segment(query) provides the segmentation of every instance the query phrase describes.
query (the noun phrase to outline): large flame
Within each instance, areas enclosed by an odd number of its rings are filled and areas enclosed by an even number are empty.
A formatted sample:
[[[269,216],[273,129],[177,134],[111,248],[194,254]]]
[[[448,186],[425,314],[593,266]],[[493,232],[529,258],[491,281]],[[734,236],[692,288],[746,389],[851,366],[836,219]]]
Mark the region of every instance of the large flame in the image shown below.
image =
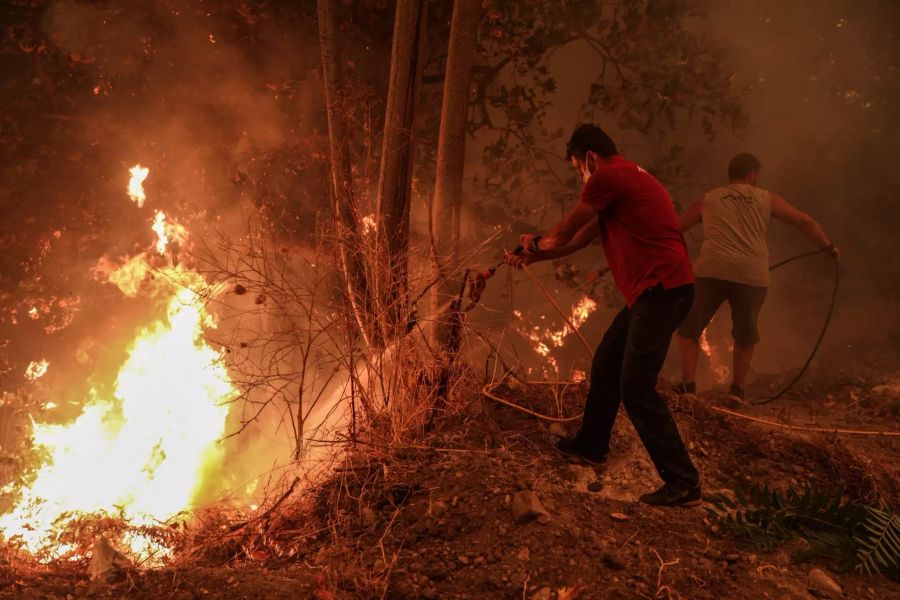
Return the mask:
[[[93,388],[79,417],[67,424],[33,423],[34,445],[44,450],[47,458],[24,489],[15,508],[0,517],[0,532],[5,539],[16,542],[35,555],[63,556],[73,548],[56,544],[55,537],[76,517],[95,514],[122,517],[131,526],[159,525],[188,509],[203,483],[204,471],[221,460],[222,447],[218,442],[224,433],[229,401],[236,393],[222,360],[222,354],[207,344],[202,333],[215,324],[200,295],[208,286],[199,274],[180,267],[166,267],[160,277],[146,277],[151,270],[146,254],[127,261],[107,276],[127,296],[143,295],[161,299],[166,309],[165,316],[139,329],[116,376],[113,392],[105,396]],[[138,534],[120,540],[138,555],[146,555],[151,542]]]

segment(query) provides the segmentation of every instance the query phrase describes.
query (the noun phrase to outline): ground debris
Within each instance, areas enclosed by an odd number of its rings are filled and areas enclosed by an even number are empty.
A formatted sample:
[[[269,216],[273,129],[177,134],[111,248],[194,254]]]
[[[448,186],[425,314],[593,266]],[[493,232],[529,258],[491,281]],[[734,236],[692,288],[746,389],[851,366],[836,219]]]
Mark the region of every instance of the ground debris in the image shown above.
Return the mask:
[[[602,467],[572,466],[559,456],[546,426],[513,410],[497,409],[489,418],[448,420],[414,445],[454,449],[450,452],[412,451],[374,440],[354,451],[322,484],[306,492],[299,487],[291,497],[277,496],[250,521],[213,520],[207,530],[191,532],[213,549],[156,571],[142,571],[134,589],[129,581],[103,584],[104,594],[140,599],[178,597],[245,598],[445,598],[452,599],[545,597],[590,598],[677,597],[701,599],[811,598],[810,569],[818,564],[795,563],[790,547],[764,553],[737,539],[717,536],[706,511],[652,508],[636,503],[637,496],[660,485],[636,434],[624,420],[616,426],[608,464]],[[708,501],[735,501],[756,484],[791,485],[808,482],[892,498],[892,479],[879,475],[881,466],[895,464],[897,448],[879,439],[848,440],[765,429],[729,419],[691,404],[673,411],[686,440],[706,452],[695,453]],[[77,578],[35,579],[13,575],[24,583],[0,591],[0,598],[82,598],[89,589],[83,569],[81,588]],[[840,574],[843,597],[872,599],[900,597],[897,583],[850,572]],[[771,410],[814,410],[816,397]],[[531,397],[535,409],[551,410],[553,398]],[[517,526],[513,507],[524,509],[526,525]],[[564,398],[566,411],[576,412],[579,398]],[[589,492],[591,482],[603,482],[598,492]]]

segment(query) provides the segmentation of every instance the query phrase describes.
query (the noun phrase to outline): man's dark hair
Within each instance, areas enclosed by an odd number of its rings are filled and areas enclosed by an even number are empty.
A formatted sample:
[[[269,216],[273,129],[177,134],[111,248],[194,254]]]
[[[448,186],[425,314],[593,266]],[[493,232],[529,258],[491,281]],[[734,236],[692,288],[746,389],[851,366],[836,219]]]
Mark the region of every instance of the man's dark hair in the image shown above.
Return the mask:
[[[617,148],[613,140],[598,126],[591,124],[581,124],[572,134],[566,148],[566,160],[570,160],[574,157],[580,160],[584,160],[588,151],[592,151],[604,158],[607,158],[618,154]]]
[[[745,179],[751,171],[759,171],[761,167],[761,163],[754,155],[747,153],[738,153],[730,162],[728,168],[729,179],[734,180]]]

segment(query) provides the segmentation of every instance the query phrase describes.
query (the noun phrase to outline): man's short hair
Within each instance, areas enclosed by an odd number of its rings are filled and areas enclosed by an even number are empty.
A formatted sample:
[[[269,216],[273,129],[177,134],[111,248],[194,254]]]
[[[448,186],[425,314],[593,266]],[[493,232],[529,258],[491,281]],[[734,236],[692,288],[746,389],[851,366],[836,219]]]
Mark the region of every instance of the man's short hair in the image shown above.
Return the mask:
[[[754,155],[747,153],[738,153],[730,162],[728,168],[729,179],[734,180],[745,179],[751,171],[759,171],[761,167],[761,163]]]
[[[593,124],[583,124],[575,129],[567,144],[566,151],[566,160],[570,160],[574,157],[580,160],[584,160],[588,151],[592,151],[604,158],[607,158],[618,154],[617,148],[613,140],[599,127]]]

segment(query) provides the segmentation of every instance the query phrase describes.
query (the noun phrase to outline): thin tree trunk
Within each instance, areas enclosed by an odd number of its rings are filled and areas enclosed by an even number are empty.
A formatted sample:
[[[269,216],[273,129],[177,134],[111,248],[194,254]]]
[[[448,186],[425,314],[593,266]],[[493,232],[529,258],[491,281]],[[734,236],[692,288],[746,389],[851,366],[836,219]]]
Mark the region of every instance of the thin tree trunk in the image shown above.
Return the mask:
[[[415,107],[422,69],[422,48],[425,36],[426,0],[397,0],[392,45],[392,51],[377,199],[378,215],[378,251],[379,255],[377,296],[379,300],[379,312],[387,321],[388,336],[402,335],[408,319],[408,255],[410,203],[413,163],[413,130]]]
[[[450,312],[455,291],[459,287],[462,276],[457,263],[459,259],[460,217],[462,202],[466,126],[467,122],[471,74],[481,8],[480,0],[456,0],[454,4],[449,39],[437,157],[435,192],[432,212],[433,267],[439,282],[432,290],[432,313],[435,319],[434,346],[446,349],[451,324],[455,321]]]
[[[326,109],[328,123],[332,181],[331,190],[334,220],[340,251],[340,256],[349,299],[360,334],[369,346],[377,342],[377,333],[371,325],[371,298],[366,274],[359,233],[357,204],[353,187],[346,100],[340,84],[340,62],[336,55],[334,11],[335,0],[318,0],[318,19]]]

